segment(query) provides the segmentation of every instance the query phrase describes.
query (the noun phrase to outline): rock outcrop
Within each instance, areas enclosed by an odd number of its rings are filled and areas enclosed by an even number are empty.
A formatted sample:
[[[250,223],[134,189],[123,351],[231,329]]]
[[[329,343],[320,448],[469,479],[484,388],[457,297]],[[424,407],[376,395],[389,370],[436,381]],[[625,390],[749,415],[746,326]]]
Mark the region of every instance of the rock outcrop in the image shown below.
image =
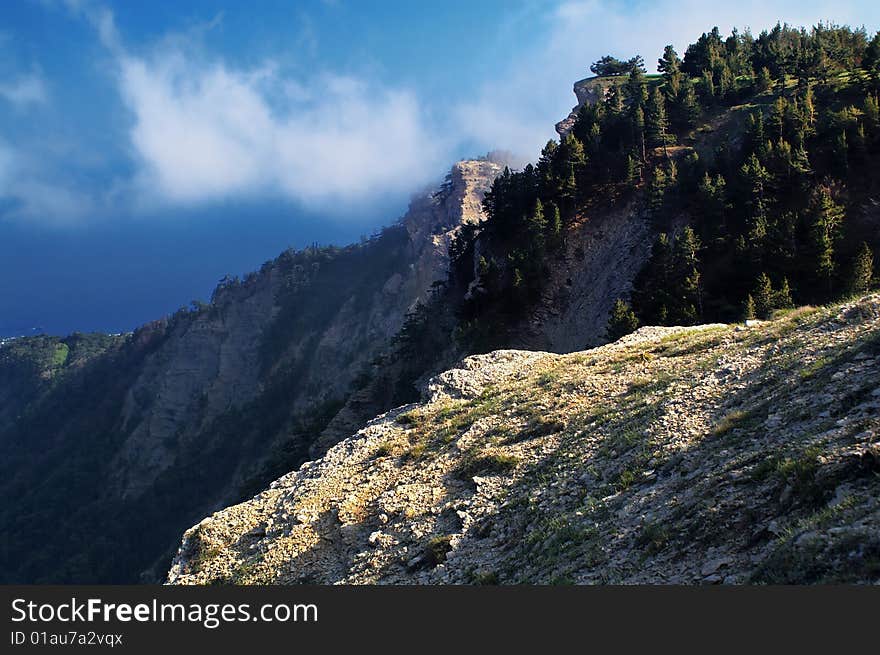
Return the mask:
[[[610,87],[621,82],[621,78],[609,77],[590,77],[574,83],[573,90],[577,98],[577,104],[566,118],[556,124],[555,128],[560,137],[564,138],[573,127],[579,111],[582,106],[596,104],[604,99]]]
[[[427,384],[423,402],[387,412],[316,460],[284,476],[251,500],[216,513],[187,531],[167,579],[172,584],[241,583],[744,583],[879,582],[880,570],[880,296],[876,295],[829,308],[802,308],[750,326],[714,325],[685,328],[645,328],[612,344],[568,355],[504,350],[470,358]]]

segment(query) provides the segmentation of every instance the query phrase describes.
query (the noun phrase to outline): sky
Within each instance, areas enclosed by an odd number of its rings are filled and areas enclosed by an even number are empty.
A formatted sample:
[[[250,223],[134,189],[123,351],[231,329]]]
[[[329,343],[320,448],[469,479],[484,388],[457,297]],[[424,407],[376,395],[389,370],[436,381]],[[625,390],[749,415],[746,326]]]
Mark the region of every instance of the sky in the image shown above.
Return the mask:
[[[606,53],[654,62],[668,42],[681,52],[704,31],[751,28],[755,34],[779,21],[808,26],[822,20],[880,29],[880,2],[742,0],[734,3],[573,0],[446,0],[441,3],[350,0],[257,1],[159,0],[143,3],[90,0],[12,0],[0,4],[0,337],[36,332],[126,331],[198,299],[207,299],[219,278],[254,270],[289,246],[352,242],[401,217],[412,194],[441,179],[453,162],[500,148],[533,159],[575,102],[571,83],[588,75],[588,65]]]

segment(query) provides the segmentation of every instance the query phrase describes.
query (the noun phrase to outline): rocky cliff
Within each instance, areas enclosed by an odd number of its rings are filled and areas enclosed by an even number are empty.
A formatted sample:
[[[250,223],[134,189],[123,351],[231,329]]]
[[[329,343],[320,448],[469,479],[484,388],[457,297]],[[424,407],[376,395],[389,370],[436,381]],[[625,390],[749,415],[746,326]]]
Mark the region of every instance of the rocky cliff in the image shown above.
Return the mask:
[[[835,306],[790,310],[766,322],[686,328],[645,328],[610,345],[566,355],[504,350],[470,358],[429,382],[422,402],[386,413],[317,459],[282,477],[252,499],[214,514],[187,531],[167,579],[173,584],[246,583],[784,583],[880,582],[880,295]]]
[[[180,532],[197,517],[241,498],[242,490],[263,484],[335,442],[329,434],[318,444],[316,438],[359,385],[359,376],[389,345],[417,304],[447,275],[449,245],[461,225],[482,220],[481,198],[501,168],[501,162],[490,159],[457,162],[444,183],[414,197],[404,218],[364,243],[342,248],[314,248],[286,252],[243,279],[224,279],[209,303],[187,308],[124,337],[109,339],[84,360],[74,338],[19,339],[2,349],[0,379],[12,383],[0,391],[0,490],[9,501],[0,512],[0,530],[10,538],[0,551],[0,582],[128,582],[162,575]]]
[[[577,103],[568,116],[556,124],[555,128],[560,137],[565,137],[574,125],[579,111],[582,106],[596,104],[603,100],[611,86],[620,84],[624,79],[615,77],[590,77],[574,83],[573,90],[577,98]]]

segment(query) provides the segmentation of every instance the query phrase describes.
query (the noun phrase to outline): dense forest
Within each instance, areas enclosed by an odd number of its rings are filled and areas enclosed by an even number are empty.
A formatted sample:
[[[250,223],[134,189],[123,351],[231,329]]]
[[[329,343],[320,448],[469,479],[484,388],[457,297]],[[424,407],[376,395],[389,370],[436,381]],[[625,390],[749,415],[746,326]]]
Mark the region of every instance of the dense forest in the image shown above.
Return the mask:
[[[637,278],[630,299],[621,298],[612,312],[608,338],[618,337],[642,324],[688,324],[768,316],[773,310],[793,304],[821,303],[867,289],[874,282],[874,254],[880,246],[880,235],[869,215],[876,207],[877,167],[880,162],[880,33],[870,38],[864,29],[821,24],[809,30],[779,25],[758,35],[736,31],[724,38],[715,27],[686,48],[683,59],[670,44],[658,60],[659,75],[647,75],[640,56],[623,61],[609,55],[594,63],[591,70],[613,80],[600,103],[582,105],[572,130],[560,141],[549,141],[535,164],[518,171],[504,170],[485,199],[486,222],[461,238],[457,275],[469,276],[468,260],[477,258],[476,287],[462,307],[463,339],[476,351],[504,344],[504,325],[540,294],[545,278],[571,227],[584,222],[602,200],[638,199],[643,217],[657,229],[652,255]],[[717,145],[709,153],[696,146],[713,131]]]

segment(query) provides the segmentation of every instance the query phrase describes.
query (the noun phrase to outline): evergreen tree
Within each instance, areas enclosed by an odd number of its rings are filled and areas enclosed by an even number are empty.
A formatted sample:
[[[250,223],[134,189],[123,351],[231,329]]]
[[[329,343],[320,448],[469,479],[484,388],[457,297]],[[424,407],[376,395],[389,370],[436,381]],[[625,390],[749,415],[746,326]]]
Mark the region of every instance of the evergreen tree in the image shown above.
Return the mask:
[[[836,176],[842,179],[846,178],[849,170],[849,148],[845,130],[841,130],[835,137],[832,144],[832,151],[833,171]]]
[[[689,324],[697,322],[702,314],[702,279],[699,267],[699,258],[698,254],[701,247],[700,241],[690,226],[686,226],[676,239],[673,251],[673,269],[675,296],[676,302],[672,309],[674,316],[669,317],[674,321]]]
[[[625,94],[628,100],[635,105],[642,107],[646,104],[648,97],[647,86],[644,74],[640,69],[633,69],[630,73],[624,88]]]
[[[700,115],[700,107],[695,94],[693,83],[688,81],[681,84],[678,91],[670,100],[670,119],[675,128],[679,130],[685,130],[695,127]]]
[[[606,338],[610,341],[614,341],[627,334],[634,332],[638,326],[638,320],[635,314],[629,305],[623,299],[618,299],[613,306],[608,323],[606,334]]]
[[[627,184],[633,186],[643,181],[642,178],[643,167],[638,157],[631,153],[627,155],[626,164],[626,171],[625,175]]]
[[[746,136],[745,138],[747,146],[746,153],[756,155],[760,158],[766,154],[767,148],[767,139],[765,134],[763,114],[759,111],[750,114],[746,123]]]
[[[780,141],[784,139],[785,116],[788,110],[788,103],[785,97],[778,96],[771,107],[768,122],[769,134],[773,141]]]
[[[880,89],[880,31],[878,31],[867,46],[862,62],[862,67],[868,75],[875,89]]]
[[[717,238],[723,238],[727,233],[726,216],[727,212],[726,185],[724,177],[719,174],[712,178],[707,171],[698,185],[698,198],[701,211],[700,218],[701,232],[704,240],[711,240]]]
[[[550,203],[549,206],[548,232],[549,236],[549,241],[552,248],[555,248],[562,244],[563,225],[560,211],[558,206],[554,203]]]
[[[655,219],[660,216],[665,204],[666,195],[669,184],[669,177],[663,167],[657,166],[654,170],[649,189],[648,205],[651,214]]]
[[[647,108],[646,123],[646,131],[649,142],[652,147],[663,146],[664,150],[664,154],[668,157],[666,147],[669,142],[669,136],[668,134],[669,124],[666,113],[666,103],[665,98],[659,88],[655,87],[650,97]]]
[[[758,72],[756,83],[756,91],[759,93],[764,93],[771,90],[773,81],[769,69],[766,67],[762,67]]]
[[[756,307],[754,299],[752,295],[748,293],[744,306],[743,311],[743,315],[745,320],[752,320],[756,318]]]
[[[708,106],[710,106],[714,104],[716,96],[716,92],[713,74],[711,70],[708,69],[703,72],[702,79],[702,87],[703,103]]]
[[[768,172],[753,153],[740,170],[747,194],[746,199],[746,236],[749,246],[758,260],[763,254],[768,227],[768,205],[765,193],[765,189],[770,177]]]
[[[649,325],[665,325],[669,316],[670,294],[673,267],[672,254],[672,245],[666,233],[661,233],[653,244],[650,257],[645,265],[636,278],[632,297],[633,307],[642,324]]]
[[[632,128],[634,141],[639,151],[642,163],[647,160],[646,146],[645,123],[644,111],[641,106],[637,105],[634,109],[632,116]]]
[[[773,309],[786,309],[794,306],[789,282],[787,278],[783,278],[782,284],[779,290],[775,291],[773,295]]]
[[[770,278],[763,271],[758,278],[753,294],[755,317],[765,319],[769,318],[774,308],[774,295]]]
[[[831,297],[835,267],[834,257],[836,244],[839,238],[844,215],[844,209],[832,199],[830,192],[826,187],[819,187],[814,193],[810,204],[811,224],[811,233],[813,249],[813,271],[818,282],[824,287],[827,299]]]
[[[666,45],[662,56],[658,61],[657,70],[668,79],[681,71],[681,60],[672,45]]]
[[[875,95],[868,95],[866,98],[863,111],[864,115],[864,123],[866,130],[866,135],[869,142],[877,142],[880,137],[880,104],[878,104],[878,97]]]
[[[874,267],[874,259],[872,250],[867,243],[863,242],[853,264],[849,286],[850,293],[855,294],[863,294],[871,288],[873,279]]]
[[[527,229],[529,236],[530,244],[532,251],[536,257],[542,256],[544,251],[547,226],[547,221],[544,214],[543,204],[539,197],[536,201],[533,209],[527,221]]]
[[[731,69],[726,62],[722,61],[718,65],[714,74],[716,92],[717,96],[727,102],[731,102],[735,99],[737,90],[736,83],[736,78]]]

